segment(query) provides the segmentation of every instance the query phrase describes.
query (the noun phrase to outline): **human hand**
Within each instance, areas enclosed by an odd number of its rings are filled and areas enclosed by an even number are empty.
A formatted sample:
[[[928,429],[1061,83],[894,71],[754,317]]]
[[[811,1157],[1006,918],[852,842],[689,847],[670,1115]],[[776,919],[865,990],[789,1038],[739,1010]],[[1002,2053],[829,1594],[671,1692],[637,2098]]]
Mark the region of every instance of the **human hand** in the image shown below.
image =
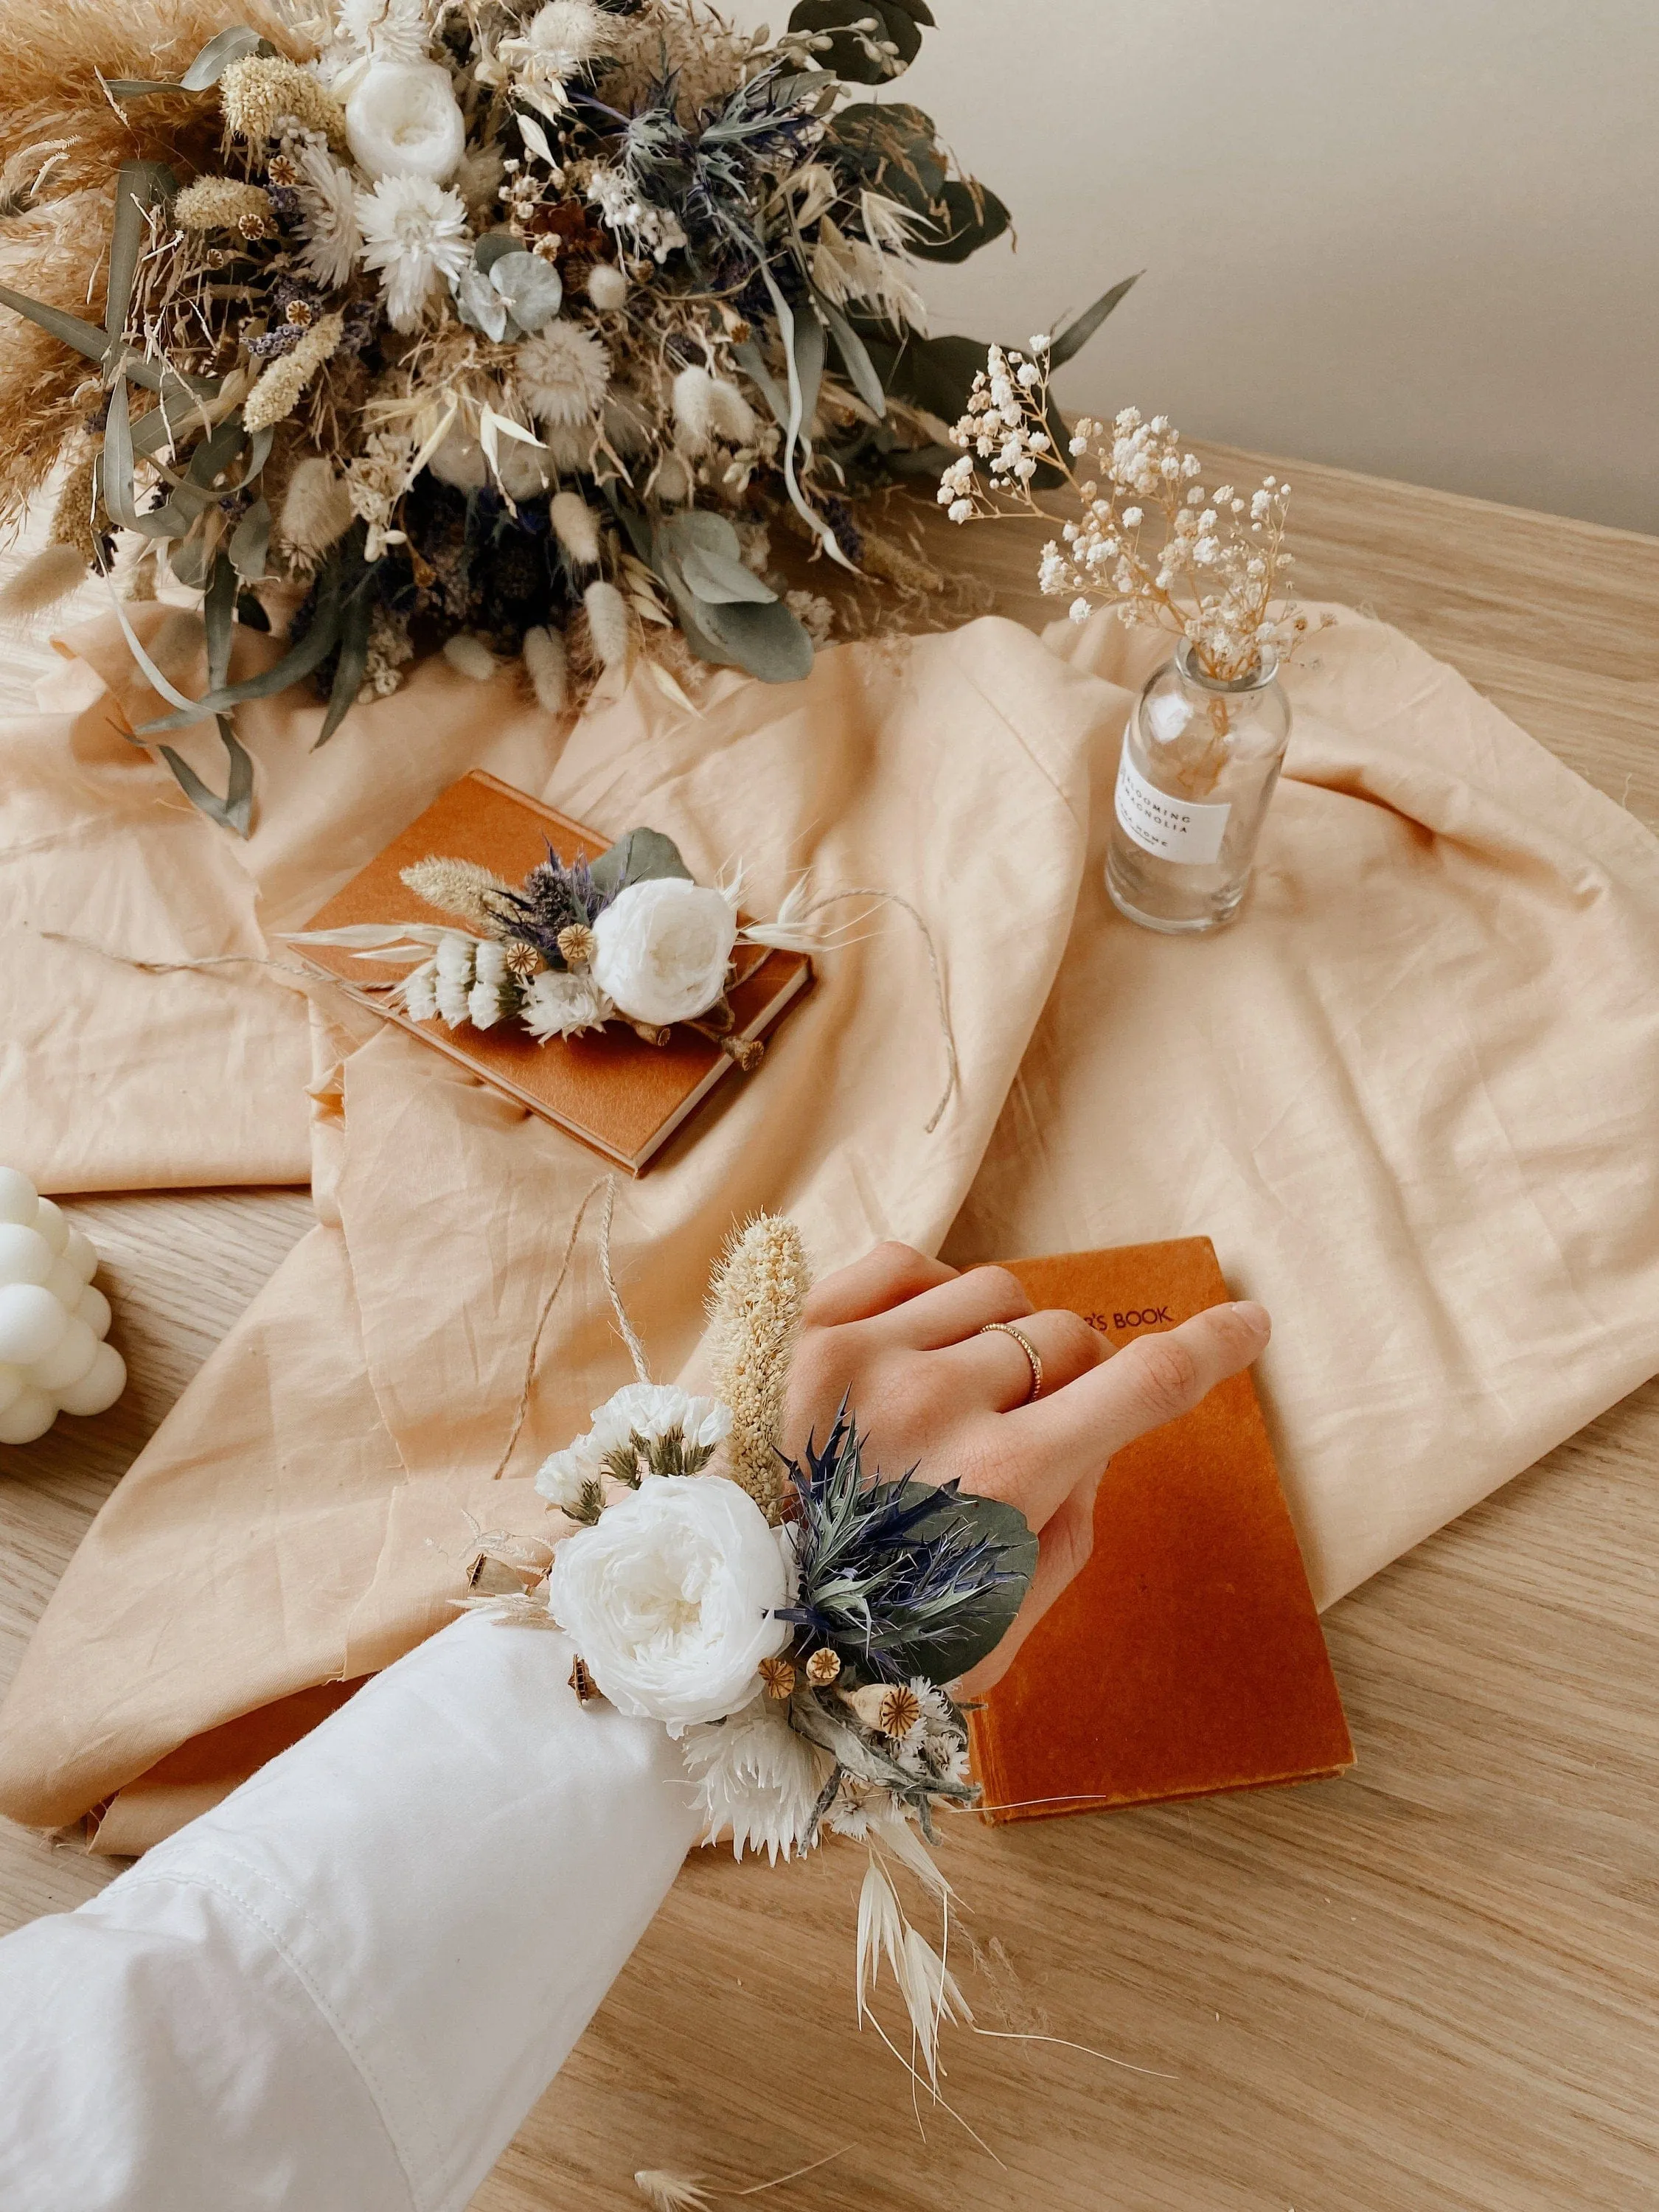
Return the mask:
[[[1091,1552],[1096,1491],[1109,1459],[1133,1439],[1189,1411],[1220,1381],[1253,1362],[1267,1344],[1271,1327],[1266,1310],[1250,1302],[1217,1306],[1170,1330],[1139,1338],[1116,1352],[1080,1316],[1060,1309],[1036,1313],[1014,1275],[994,1266],[962,1272],[891,1241],[817,1284],[807,1298],[789,1381],[786,1447],[798,1458],[811,1431],[824,1437],[843,1398],[872,1443],[871,1458],[890,1479],[909,1471],[936,1485],[957,1477],[963,1490],[1014,1504],[1039,1538],[1038,1565],[1024,1605],[997,1650],[956,1686],[959,1697],[979,1696],[1002,1676],[1025,1638],[1085,1563]],[[1041,1360],[1042,1391],[1032,1399],[1033,1370],[1020,1343],[991,1323],[1013,1323]]]

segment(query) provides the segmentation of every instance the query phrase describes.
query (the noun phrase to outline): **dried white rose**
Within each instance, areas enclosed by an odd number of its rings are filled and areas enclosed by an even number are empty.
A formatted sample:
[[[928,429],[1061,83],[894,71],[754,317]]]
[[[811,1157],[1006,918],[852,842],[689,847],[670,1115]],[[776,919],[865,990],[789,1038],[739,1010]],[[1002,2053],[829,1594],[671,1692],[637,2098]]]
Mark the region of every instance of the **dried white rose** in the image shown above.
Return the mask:
[[[704,1013],[721,995],[736,938],[737,923],[732,907],[720,891],[677,878],[661,878],[628,885],[598,916],[593,925],[596,945],[591,968],[595,981],[624,1014],[639,1020],[662,1026]]]
[[[749,1705],[760,1688],[759,1663],[783,1649],[792,1632],[775,1610],[788,1601],[785,1556],[759,1507],[736,1485],[717,1475],[689,1478],[646,1476],[637,1490],[611,1504],[597,1522],[567,1537],[556,1550],[547,1587],[550,1613],[574,1639],[599,1690],[625,1714],[662,1721],[676,1736],[692,1724],[719,1720]]]
[[[347,137],[354,157],[363,170],[375,178],[394,175],[422,177],[441,185],[454,174],[465,151],[465,126],[447,69],[435,61],[372,61],[345,106]]]

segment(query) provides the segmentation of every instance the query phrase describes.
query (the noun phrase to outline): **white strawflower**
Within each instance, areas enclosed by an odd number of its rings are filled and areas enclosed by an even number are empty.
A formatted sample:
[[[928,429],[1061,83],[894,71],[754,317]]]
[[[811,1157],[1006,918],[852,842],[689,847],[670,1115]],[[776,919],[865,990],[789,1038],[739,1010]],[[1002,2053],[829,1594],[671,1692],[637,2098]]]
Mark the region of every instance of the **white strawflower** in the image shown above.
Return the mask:
[[[591,331],[574,323],[557,318],[518,347],[514,361],[518,388],[537,421],[555,425],[572,425],[592,420],[601,410],[608,387],[611,365],[606,348]]]
[[[550,1504],[574,1518],[592,1518],[599,1509],[603,1470],[598,1455],[592,1451],[588,1439],[581,1437],[565,1449],[549,1455],[536,1472],[533,1486]]]
[[[823,1779],[822,1763],[812,1747],[790,1726],[784,1706],[763,1698],[723,1723],[693,1727],[682,1740],[685,1765],[696,1784],[695,1802],[707,1823],[703,1843],[712,1844],[730,1831],[735,1856],[764,1849],[772,1864],[807,1849],[811,1842],[811,1819]]]
[[[713,1398],[691,1395],[676,1385],[636,1382],[624,1386],[590,1415],[592,1425],[586,1443],[599,1456],[636,1438],[645,1443],[678,1433],[687,1445],[713,1449],[730,1431],[733,1416],[730,1407]]]
[[[760,1509],[743,1489],[719,1476],[680,1477],[647,1475],[635,1491],[611,1504],[594,1525],[580,1529],[559,1543],[548,1580],[548,1611],[572,1637],[598,1687],[623,1713],[663,1722],[676,1736],[690,1725],[721,1719],[750,1704],[761,1687],[758,1665],[783,1649],[792,1632],[776,1611],[789,1601],[785,1555]]]
[[[595,981],[622,1012],[634,1018],[659,1026],[692,1018],[711,1007],[721,995],[736,937],[736,918],[721,892],[678,878],[665,878],[629,884],[598,915],[593,925],[596,944],[591,968]]]
[[[292,143],[289,154],[301,179],[296,187],[304,223],[304,237],[299,254],[307,273],[325,290],[338,290],[348,283],[362,244],[356,209],[356,191],[350,171],[331,161],[322,133],[307,133]]]
[[[374,60],[349,98],[345,109],[348,141],[358,165],[371,176],[417,176],[441,185],[453,175],[465,151],[465,125],[447,70],[440,63],[424,61],[395,62]]]
[[[601,1028],[617,1012],[613,1003],[595,984],[589,971],[572,972],[542,969],[529,979],[520,1019],[530,1034],[544,1042],[554,1036],[568,1037],[587,1030]]]
[[[425,176],[393,174],[382,177],[372,191],[357,194],[357,219],[365,241],[362,257],[365,267],[380,271],[388,320],[401,333],[415,331],[432,295],[457,280],[465,267],[470,248],[464,208],[459,196]]]
[[[362,52],[390,61],[411,62],[425,59],[430,46],[431,29],[423,0],[341,0],[337,10],[337,29]]]

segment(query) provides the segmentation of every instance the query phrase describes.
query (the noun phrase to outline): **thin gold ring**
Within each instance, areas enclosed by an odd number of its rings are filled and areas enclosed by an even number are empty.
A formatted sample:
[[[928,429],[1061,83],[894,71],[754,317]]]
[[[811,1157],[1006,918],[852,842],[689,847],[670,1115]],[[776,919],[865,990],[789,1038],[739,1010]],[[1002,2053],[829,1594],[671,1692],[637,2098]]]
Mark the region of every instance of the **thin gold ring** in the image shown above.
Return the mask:
[[[994,1322],[981,1328],[977,1334],[1000,1333],[1011,1336],[1024,1352],[1030,1369],[1030,1386],[1024,1404],[1030,1404],[1041,1396],[1043,1385],[1042,1363],[1036,1347],[1021,1330],[1012,1323]]]

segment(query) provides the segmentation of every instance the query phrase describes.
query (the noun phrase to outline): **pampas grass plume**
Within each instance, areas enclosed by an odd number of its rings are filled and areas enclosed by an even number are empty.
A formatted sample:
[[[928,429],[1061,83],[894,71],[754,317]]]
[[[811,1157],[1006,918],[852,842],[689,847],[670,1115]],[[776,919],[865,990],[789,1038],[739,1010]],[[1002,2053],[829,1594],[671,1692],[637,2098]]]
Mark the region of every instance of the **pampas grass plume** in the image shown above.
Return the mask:
[[[550,520],[555,534],[573,559],[586,566],[599,565],[600,545],[598,518],[578,493],[569,490],[557,491],[550,503]]]
[[[562,635],[556,628],[536,626],[526,631],[523,641],[523,656],[538,703],[550,714],[561,714],[566,710],[568,690],[568,653]]]
[[[295,464],[282,505],[278,529],[279,538],[302,562],[313,563],[345,533],[354,517],[347,484],[325,457],[310,455]]]
[[[595,654],[605,669],[627,668],[631,652],[631,630],[627,605],[622,592],[613,584],[601,580],[589,584],[584,593],[584,605]]]
[[[733,1424],[727,1443],[727,1470],[776,1523],[781,1516],[784,1493],[784,1471],[778,1456],[789,1366],[811,1279],[803,1239],[796,1224],[784,1217],[763,1214],[748,1224],[729,1244],[710,1297],[712,1389],[732,1410]]]
[[[0,619],[26,620],[47,610],[75,590],[86,577],[88,563],[78,546],[53,543],[27,562],[0,588]]]
[[[482,639],[471,633],[459,633],[450,637],[442,647],[443,658],[460,674],[476,682],[486,683],[495,675],[497,665],[495,656]]]

